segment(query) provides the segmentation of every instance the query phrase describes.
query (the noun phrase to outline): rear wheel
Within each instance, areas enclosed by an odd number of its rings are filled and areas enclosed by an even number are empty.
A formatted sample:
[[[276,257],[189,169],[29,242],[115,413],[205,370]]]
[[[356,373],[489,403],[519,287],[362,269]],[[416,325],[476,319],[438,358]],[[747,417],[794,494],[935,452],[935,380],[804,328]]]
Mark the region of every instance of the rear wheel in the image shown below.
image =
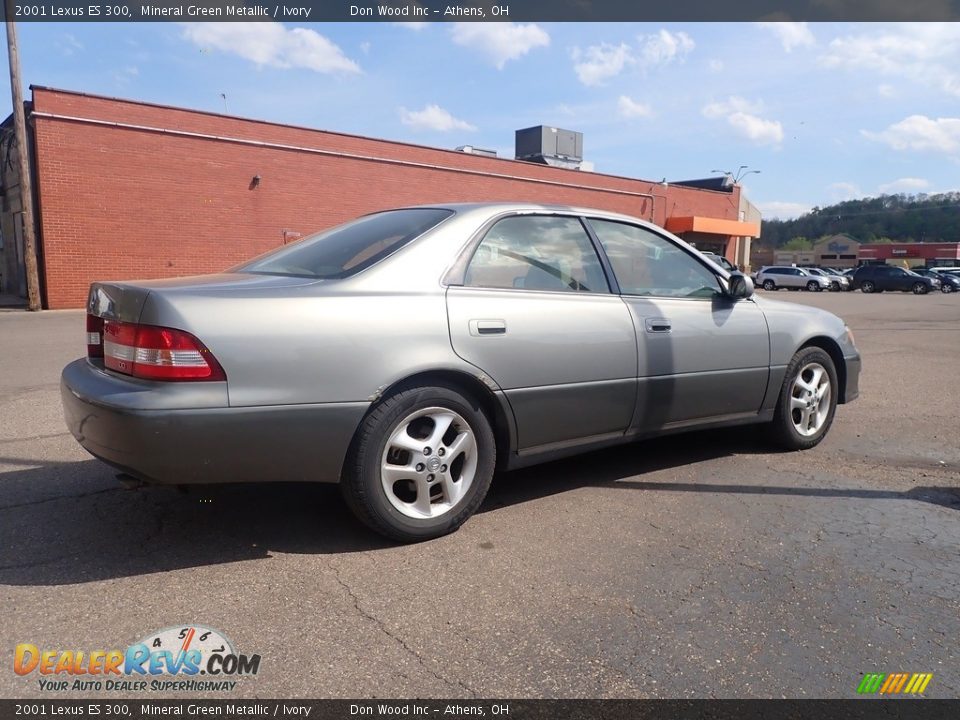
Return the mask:
[[[774,281],[770,279],[765,279],[762,285],[764,290],[771,291],[776,290],[776,285]]]
[[[863,293],[873,293],[876,289],[874,284],[871,280],[866,280],[861,283],[861,289]]]
[[[434,538],[454,531],[476,511],[488,491],[495,465],[495,441],[490,423],[479,404],[453,387],[438,385],[405,389],[386,398],[365,418],[353,443],[341,487],[346,502],[361,521],[380,534],[405,543]]]
[[[928,287],[925,283],[918,282],[913,285],[912,289],[914,294],[920,295],[928,293]]]
[[[826,434],[834,418],[838,392],[837,374],[833,361],[825,351],[817,347],[806,347],[797,352],[789,364],[781,389],[770,430],[772,439],[781,447],[788,450],[802,450],[811,448],[818,444]]]

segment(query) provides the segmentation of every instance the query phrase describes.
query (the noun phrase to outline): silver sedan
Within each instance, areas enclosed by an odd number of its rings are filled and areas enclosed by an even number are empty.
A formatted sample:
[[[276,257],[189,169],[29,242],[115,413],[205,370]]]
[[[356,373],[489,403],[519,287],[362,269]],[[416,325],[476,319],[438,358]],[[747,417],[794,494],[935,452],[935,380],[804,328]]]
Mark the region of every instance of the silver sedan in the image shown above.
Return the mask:
[[[519,203],[414,207],[370,214],[285,247],[222,274],[154,281],[93,283],[88,297],[87,357],[67,365],[61,378],[66,423],[77,441],[92,454],[140,481],[163,483],[294,481],[339,482],[348,505],[370,528],[399,541],[422,540],[454,531],[480,506],[496,469],[507,470],[641,438],[694,429],[763,422],[779,446],[793,450],[813,447],[828,433],[837,405],[857,398],[860,357],[844,321],[822,310],[755,297],[750,279],[720,267],[665,230],[632,217],[595,210]]]

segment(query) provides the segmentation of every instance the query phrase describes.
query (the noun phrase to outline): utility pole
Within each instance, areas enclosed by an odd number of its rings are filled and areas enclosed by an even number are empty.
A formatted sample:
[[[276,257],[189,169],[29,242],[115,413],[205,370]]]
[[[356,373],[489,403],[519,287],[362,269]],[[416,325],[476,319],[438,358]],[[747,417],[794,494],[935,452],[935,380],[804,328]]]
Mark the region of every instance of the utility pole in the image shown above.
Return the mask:
[[[15,136],[18,150],[18,162],[24,243],[24,259],[27,286],[28,306],[31,311],[41,310],[33,206],[33,189],[29,158],[30,151],[26,139],[25,117],[20,74],[20,66],[15,23],[11,18],[12,1],[5,0],[7,38]]]

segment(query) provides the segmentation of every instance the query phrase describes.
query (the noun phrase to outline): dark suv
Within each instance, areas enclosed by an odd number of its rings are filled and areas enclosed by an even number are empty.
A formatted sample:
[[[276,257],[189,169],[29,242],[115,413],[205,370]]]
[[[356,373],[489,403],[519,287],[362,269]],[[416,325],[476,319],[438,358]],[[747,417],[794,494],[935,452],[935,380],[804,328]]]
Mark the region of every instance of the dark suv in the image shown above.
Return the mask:
[[[860,266],[853,275],[852,289],[860,288],[864,293],[882,292],[886,290],[896,290],[918,294],[925,294],[939,286],[931,279],[900,268],[882,264]]]

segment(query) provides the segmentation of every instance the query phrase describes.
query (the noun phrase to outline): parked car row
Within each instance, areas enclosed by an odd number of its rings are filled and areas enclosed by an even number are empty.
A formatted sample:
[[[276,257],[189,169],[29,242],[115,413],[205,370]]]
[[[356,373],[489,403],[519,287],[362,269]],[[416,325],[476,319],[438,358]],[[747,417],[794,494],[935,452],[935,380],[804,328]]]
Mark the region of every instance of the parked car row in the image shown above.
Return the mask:
[[[960,291],[960,270],[956,270],[952,272],[928,268],[921,267],[911,269],[916,274],[936,280],[940,281],[940,290],[944,293],[948,293]]]
[[[892,291],[911,292],[915,294],[925,294],[937,290],[946,293],[960,291],[960,268],[914,268],[909,270],[885,264],[870,264],[842,271],[831,268],[817,267],[765,266],[752,275],[755,285],[771,292],[782,288],[819,292],[824,290],[845,291],[858,289],[865,293]]]

